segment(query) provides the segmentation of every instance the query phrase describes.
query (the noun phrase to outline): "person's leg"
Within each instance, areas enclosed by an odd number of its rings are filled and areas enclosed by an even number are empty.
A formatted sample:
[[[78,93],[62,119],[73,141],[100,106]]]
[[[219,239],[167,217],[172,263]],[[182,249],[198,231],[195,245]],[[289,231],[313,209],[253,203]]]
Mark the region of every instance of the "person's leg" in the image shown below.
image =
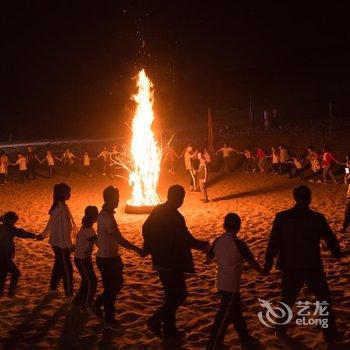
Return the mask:
[[[337,183],[337,181],[332,171],[331,167],[330,166],[328,173],[331,178],[336,185]]]
[[[243,313],[241,305],[240,296],[239,292],[233,294],[231,300],[230,305],[231,319],[238,335],[240,341],[243,342],[249,341],[251,337],[250,336],[245,318],[243,317]]]
[[[188,168],[187,173],[188,171],[189,181],[189,187],[190,191],[194,190],[195,189],[194,185],[195,187],[194,182],[194,177],[190,168],[189,170]]]
[[[19,172],[20,182],[23,184],[25,180],[25,171],[21,170]]]
[[[152,318],[155,321],[164,322],[164,328],[163,326],[164,335],[168,336],[174,334],[178,331],[176,325],[176,311],[179,307],[185,300],[187,296],[187,290],[185,281],[184,274],[180,272],[170,271],[159,271],[158,274],[163,287],[165,297],[164,302],[160,308],[156,312]]]
[[[330,167],[324,167],[322,173],[323,179],[323,181],[326,185],[327,181],[327,175],[329,168]]]
[[[62,276],[65,293],[65,297],[69,297],[73,295],[73,270],[72,266],[70,250],[68,249],[60,249],[62,256],[62,265],[63,267],[62,272]]]
[[[9,260],[8,263],[8,271],[11,275],[10,283],[9,286],[9,290],[8,295],[10,296],[14,296],[16,292],[18,281],[20,276],[20,272],[19,270],[13,261],[14,260]]]
[[[207,344],[207,349],[213,349],[217,346],[224,341],[224,339],[230,320],[226,317],[232,296],[232,292],[226,292],[220,291],[220,303],[213,323],[209,340]]]
[[[327,327],[323,328],[322,329],[325,337],[330,337],[336,333],[337,333],[337,329],[332,310],[331,303],[330,293],[326,279],[325,273],[324,273],[323,269],[315,270],[308,271],[306,280],[304,281],[310,290],[316,297],[318,302],[326,302],[327,307],[323,315],[316,315],[326,321]]]
[[[97,287],[97,280],[92,261],[91,257],[89,258],[84,259],[84,269],[86,274],[88,278],[88,285],[86,298],[85,305],[86,308],[92,305],[96,291]]]
[[[54,262],[51,275],[50,284],[50,290],[57,290],[58,286],[60,283],[62,276],[63,263],[62,260],[62,255],[60,251],[60,247],[53,246],[52,247],[54,254]]]
[[[108,323],[115,319],[115,305],[116,299],[118,292],[122,289],[123,285],[123,265],[120,256],[116,258],[108,258],[107,267],[107,276],[108,282],[105,288],[105,296],[104,303],[105,319]]]
[[[203,197],[203,201],[206,202],[208,201],[208,197],[207,192],[206,185],[203,181],[202,179],[199,180],[200,188],[200,189],[202,193]]]
[[[281,301],[285,304],[291,309],[292,309],[295,303],[297,297],[304,283],[304,276],[302,272],[298,270],[292,271],[294,270],[283,270],[282,273],[281,299]],[[289,313],[289,309],[285,309],[285,317],[280,318],[279,321],[280,325],[276,325],[275,330],[278,335],[283,335],[287,329],[287,325],[282,324],[287,321]]]
[[[225,172],[229,173],[230,170],[229,157],[223,157],[224,164],[224,168]]]
[[[88,285],[87,277],[83,267],[83,261],[84,259],[75,258],[74,261],[75,265],[77,268],[79,272],[81,277],[81,281],[80,286],[77,292],[73,301],[73,304],[79,306],[84,306],[84,305],[86,298],[87,293]]]
[[[0,175],[0,184],[4,184],[5,182],[5,175],[6,174],[2,173]]]
[[[108,287],[108,275],[106,266],[105,262],[105,258],[103,258],[97,257],[96,259],[97,267],[100,272],[102,281],[103,289],[102,293],[98,295],[98,296],[94,304],[97,308],[99,308],[104,305],[105,296],[105,292]]]
[[[0,296],[4,295],[4,292],[6,279],[8,272],[8,261],[9,260],[1,258],[3,259],[0,259]]]

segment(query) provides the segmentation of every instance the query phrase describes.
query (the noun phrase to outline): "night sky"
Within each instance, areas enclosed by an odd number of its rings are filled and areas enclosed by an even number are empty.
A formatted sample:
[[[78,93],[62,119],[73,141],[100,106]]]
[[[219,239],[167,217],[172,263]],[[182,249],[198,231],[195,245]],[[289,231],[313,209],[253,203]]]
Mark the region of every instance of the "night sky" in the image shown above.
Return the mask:
[[[251,94],[257,102],[257,108],[283,106],[285,115],[310,101],[325,104],[332,98],[345,116],[350,110],[345,104],[349,97],[350,59],[348,13],[343,5],[329,2],[325,5],[318,2],[308,6],[279,2],[269,6],[262,2],[243,6],[231,1],[214,2],[174,1],[165,2],[131,1],[95,2],[95,6],[87,6],[83,1],[71,5],[40,1],[3,9],[2,32],[3,48],[1,58],[1,118],[0,137],[5,140],[11,132],[14,138],[27,138],[108,136],[123,132],[124,122],[129,120],[132,107],[130,99],[134,83],[131,79],[140,67],[145,67],[156,86],[156,111],[169,126],[179,121],[204,118],[208,106],[217,111],[233,107],[245,108]]]

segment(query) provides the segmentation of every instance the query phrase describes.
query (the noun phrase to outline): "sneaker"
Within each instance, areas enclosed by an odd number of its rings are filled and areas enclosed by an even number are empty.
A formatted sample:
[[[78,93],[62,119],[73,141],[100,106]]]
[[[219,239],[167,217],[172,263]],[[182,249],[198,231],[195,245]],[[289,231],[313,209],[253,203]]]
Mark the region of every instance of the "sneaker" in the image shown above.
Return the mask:
[[[322,181],[321,180],[317,180],[317,183],[322,183]]]
[[[313,183],[315,181],[311,179],[307,181],[310,183]]]
[[[102,173],[103,176],[106,176],[106,173]]]
[[[118,331],[120,328],[120,322],[118,322],[118,321],[114,319],[115,320],[107,321],[106,322],[105,326],[108,330],[109,329],[113,331]]]

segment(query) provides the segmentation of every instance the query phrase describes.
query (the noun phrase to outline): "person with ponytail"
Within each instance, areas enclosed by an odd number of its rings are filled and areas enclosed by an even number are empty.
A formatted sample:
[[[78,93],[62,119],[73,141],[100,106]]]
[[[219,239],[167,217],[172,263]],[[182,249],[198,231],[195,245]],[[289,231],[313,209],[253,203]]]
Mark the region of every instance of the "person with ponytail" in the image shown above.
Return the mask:
[[[85,311],[90,307],[93,301],[97,286],[97,280],[92,261],[92,255],[94,244],[97,238],[96,233],[93,227],[94,223],[96,223],[98,215],[98,210],[96,206],[88,206],[85,210],[85,214],[82,220],[82,226],[77,235],[74,262],[81,276],[81,282],[80,287],[72,303]]]
[[[24,238],[39,239],[40,236],[30,232],[25,231],[24,229],[20,229],[15,226],[18,219],[18,215],[14,212],[11,211],[0,217],[0,297],[4,295],[4,291],[7,273],[11,275],[9,287],[8,296],[11,297],[15,296],[16,291],[18,282],[20,276],[20,272],[18,268],[15,264],[13,260],[15,256],[15,247],[14,238]]]
[[[44,230],[41,234],[42,239],[43,238],[49,237],[49,243],[52,247],[55,258],[50,281],[50,292],[56,292],[62,279],[66,298],[69,302],[73,294],[73,272],[71,258],[71,253],[73,245],[72,240],[73,232],[77,229],[69,209],[66,203],[71,197],[71,189],[66,183],[61,183],[54,185],[53,198],[53,203],[49,211],[50,218]]]

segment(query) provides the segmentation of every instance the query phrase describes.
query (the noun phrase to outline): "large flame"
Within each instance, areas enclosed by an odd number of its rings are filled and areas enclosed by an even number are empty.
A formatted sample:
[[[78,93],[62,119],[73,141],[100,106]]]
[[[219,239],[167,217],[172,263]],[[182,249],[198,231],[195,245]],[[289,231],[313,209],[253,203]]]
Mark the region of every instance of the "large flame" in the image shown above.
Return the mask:
[[[136,108],[132,123],[132,139],[130,152],[133,159],[133,170],[129,174],[129,183],[133,188],[132,197],[127,203],[134,206],[151,206],[159,204],[160,200],[157,191],[160,170],[161,158],[161,149],[158,145],[152,129],[152,125],[154,120],[153,103],[153,85],[145,73],[144,68],[138,73],[137,80],[138,93],[132,97],[136,103]]]

